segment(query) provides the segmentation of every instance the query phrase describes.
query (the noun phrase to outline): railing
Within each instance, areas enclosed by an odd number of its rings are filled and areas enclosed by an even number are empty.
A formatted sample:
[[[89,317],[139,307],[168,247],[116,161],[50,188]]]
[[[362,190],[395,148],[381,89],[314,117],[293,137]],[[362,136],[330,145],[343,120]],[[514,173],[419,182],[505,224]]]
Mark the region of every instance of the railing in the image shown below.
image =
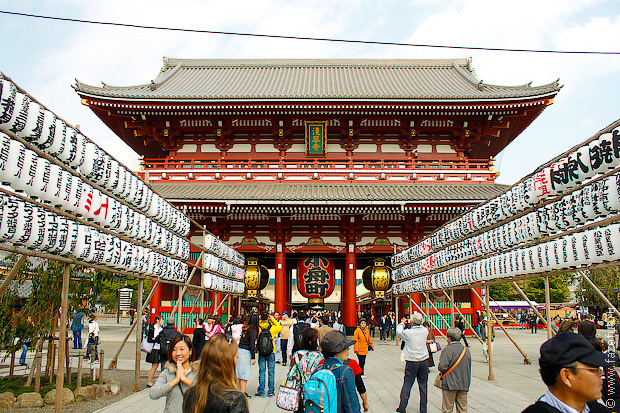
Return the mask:
[[[188,169],[196,170],[205,169],[217,169],[221,170],[240,169],[288,169],[327,169],[335,171],[344,169],[419,170],[459,170],[488,171],[492,165],[489,160],[473,160],[469,159],[455,160],[403,160],[399,161],[389,160],[364,161],[360,160],[325,160],[321,159],[281,160],[252,159],[246,160],[235,160],[219,159],[215,160],[193,159],[189,160],[145,158],[143,167],[147,170],[165,170],[170,171]]]

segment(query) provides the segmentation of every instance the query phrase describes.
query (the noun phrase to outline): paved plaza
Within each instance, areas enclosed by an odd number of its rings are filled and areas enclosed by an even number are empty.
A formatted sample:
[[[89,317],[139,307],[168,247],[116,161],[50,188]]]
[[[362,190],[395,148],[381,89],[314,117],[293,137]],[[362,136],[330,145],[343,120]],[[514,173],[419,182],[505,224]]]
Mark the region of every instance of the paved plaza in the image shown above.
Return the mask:
[[[481,344],[473,337],[469,338],[470,348],[472,355],[472,382],[468,399],[470,412],[520,412],[544,393],[545,387],[540,378],[537,363],[539,346],[546,340],[546,331],[541,330],[535,335],[523,330],[510,330],[510,332],[532,361],[533,365],[524,365],[522,356],[502,331],[497,329],[497,337],[494,344],[494,360],[493,369],[495,380],[488,381],[488,364],[484,362]],[[369,354],[366,365],[366,384],[371,413],[393,412],[396,408],[403,379],[404,364],[399,360],[400,347],[391,342],[376,344],[376,351]],[[148,390],[143,390],[105,408],[99,412],[152,412],[163,411],[164,399],[154,401],[149,399]],[[433,386],[432,382],[437,374],[437,367],[432,367],[429,379],[429,412],[439,412],[441,405],[441,391]],[[250,412],[273,412],[282,411],[275,406],[275,397],[267,398],[252,397],[250,404]],[[248,394],[254,395],[258,386],[258,365],[252,368],[252,377],[248,384]],[[417,384],[412,389],[408,412],[418,412],[419,400]],[[134,361],[130,358],[125,358],[127,351],[123,351],[119,360],[119,369],[132,369]],[[276,386],[284,380],[288,368],[276,364]],[[103,331],[121,331],[124,329],[102,326]],[[446,342],[442,337],[439,341],[444,346]],[[436,365],[440,355],[435,355]]]

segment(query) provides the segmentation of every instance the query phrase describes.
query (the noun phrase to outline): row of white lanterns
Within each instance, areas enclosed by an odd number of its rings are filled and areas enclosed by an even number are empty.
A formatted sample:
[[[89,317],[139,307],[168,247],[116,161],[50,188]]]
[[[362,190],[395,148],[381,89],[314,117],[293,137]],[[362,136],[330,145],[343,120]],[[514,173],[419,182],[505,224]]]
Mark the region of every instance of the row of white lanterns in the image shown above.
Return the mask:
[[[204,237],[203,242],[203,246],[209,251],[213,254],[233,264],[237,267],[243,267],[245,264],[245,257],[234,249],[225,244],[224,242],[214,236],[214,235],[206,233]]]
[[[245,285],[243,281],[234,280],[227,278],[205,271],[203,271],[202,276],[202,286],[207,289],[227,293],[238,294],[242,294],[245,289]]]
[[[0,129],[12,132],[17,136],[35,145],[41,150],[58,159],[103,189],[109,191],[141,211],[171,231],[184,237],[188,235],[190,230],[190,221],[188,217],[151,190],[149,186],[92,142],[88,141],[86,137],[28,96],[20,91],[9,79],[0,79]]]
[[[574,228],[612,213],[620,212],[620,174],[616,173],[604,179],[592,183],[567,195],[555,202],[542,206],[535,211],[481,234],[451,245],[420,260],[404,265],[393,270],[392,275],[394,280],[406,279],[475,257],[486,255],[514,247],[522,243],[530,242],[543,235],[549,235]]]
[[[202,267],[207,270],[223,275],[230,278],[239,279],[243,280],[245,276],[245,270],[230,263],[218,257],[211,254],[205,253],[203,256],[203,262]]]
[[[39,156],[33,151],[28,149],[20,142],[0,132],[0,182],[26,194],[85,219],[96,222],[101,225],[133,239],[137,239],[171,254],[183,260],[189,259],[189,242],[163,227],[148,217],[119,202],[114,198],[84,182],[79,176],[70,173],[59,166]]]
[[[428,238],[392,257],[392,266],[396,267],[406,264],[459,239],[463,238],[476,231],[488,227],[527,210],[541,201],[573,189],[589,179],[600,173],[605,173],[620,165],[620,127],[604,134],[589,143],[584,144],[564,158],[547,167],[493,199],[465,214],[458,219],[447,224],[435,232]]]
[[[181,282],[187,281],[188,267],[185,262],[169,257],[147,248],[125,241],[114,235],[101,232],[90,226],[84,225],[11,195],[0,194],[0,241],[9,244],[55,255],[71,257],[88,263],[107,266],[115,269],[139,273]]]
[[[557,239],[534,246],[519,249],[463,265],[438,273],[422,276],[393,284],[393,294],[398,295],[424,291],[450,288],[489,280],[514,277],[523,275],[571,269],[603,263],[616,261],[620,259],[620,223],[572,234],[566,235]]]

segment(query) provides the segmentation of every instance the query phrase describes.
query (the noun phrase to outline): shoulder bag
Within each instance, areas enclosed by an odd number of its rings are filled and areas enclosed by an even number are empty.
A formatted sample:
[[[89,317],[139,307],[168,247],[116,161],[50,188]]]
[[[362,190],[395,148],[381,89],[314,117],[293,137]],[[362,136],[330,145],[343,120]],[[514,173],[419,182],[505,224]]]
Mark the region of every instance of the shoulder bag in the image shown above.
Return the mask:
[[[439,373],[435,379],[434,383],[435,387],[442,389],[443,380],[460,362],[464,356],[465,352],[466,354],[467,347],[463,345],[463,350],[460,355],[456,362],[444,373]]]
[[[276,406],[284,410],[293,411],[298,411],[300,400],[302,394],[301,389],[301,384],[294,380],[292,386],[288,386],[288,374],[287,376],[287,380],[281,385],[279,387],[276,399]],[[301,380],[301,360],[303,356],[301,354],[297,353],[299,357],[294,365],[290,365],[289,374],[295,364],[297,364]]]

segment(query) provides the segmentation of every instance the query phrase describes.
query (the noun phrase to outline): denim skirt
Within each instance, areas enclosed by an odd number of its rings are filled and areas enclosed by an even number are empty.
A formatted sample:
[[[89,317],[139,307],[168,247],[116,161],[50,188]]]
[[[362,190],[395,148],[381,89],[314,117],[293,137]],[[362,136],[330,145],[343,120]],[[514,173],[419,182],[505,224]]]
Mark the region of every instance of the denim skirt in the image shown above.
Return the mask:
[[[242,380],[246,380],[246,381],[250,379],[251,369],[251,364],[252,360],[250,350],[240,348],[238,351],[238,359],[236,368],[236,372],[238,379]]]

